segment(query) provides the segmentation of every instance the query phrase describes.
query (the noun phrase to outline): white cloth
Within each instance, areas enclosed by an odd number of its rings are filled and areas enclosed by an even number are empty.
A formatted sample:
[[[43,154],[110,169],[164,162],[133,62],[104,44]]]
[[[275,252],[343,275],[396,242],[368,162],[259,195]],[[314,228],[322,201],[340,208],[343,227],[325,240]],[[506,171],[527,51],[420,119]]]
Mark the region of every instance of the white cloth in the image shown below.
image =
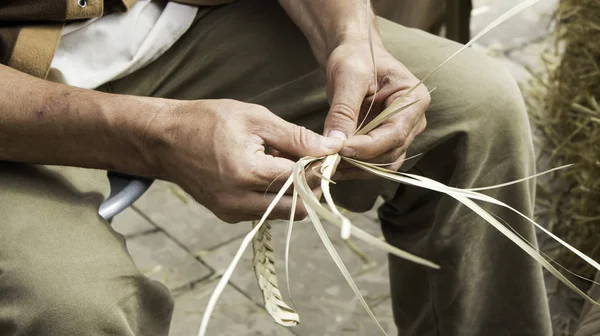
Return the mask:
[[[192,6],[170,2],[147,0],[138,0],[128,12],[112,14],[99,18],[68,24],[63,30],[61,39],[51,64],[47,79],[53,81],[79,87],[92,89],[110,81],[134,72],[159,57],[179,39],[192,24],[198,9]]]

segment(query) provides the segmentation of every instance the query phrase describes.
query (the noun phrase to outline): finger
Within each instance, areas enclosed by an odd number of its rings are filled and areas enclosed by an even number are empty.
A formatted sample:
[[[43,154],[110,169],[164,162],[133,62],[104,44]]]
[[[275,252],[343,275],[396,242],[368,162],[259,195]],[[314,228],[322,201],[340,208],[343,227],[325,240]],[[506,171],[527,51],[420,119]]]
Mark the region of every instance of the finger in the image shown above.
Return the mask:
[[[324,135],[345,139],[351,136],[357,127],[358,119],[363,101],[369,90],[372,80],[372,74],[363,73],[356,71],[332,70],[333,75],[329,82],[331,86],[327,89],[332,93],[331,106],[324,124]]]
[[[380,165],[383,164],[389,164],[388,166],[401,162],[406,159],[406,152],[416,137],[425,129],[426,125],[426,120],[424,116],[421,119],[413,129],[413,130],[402,147],[393,149],[379,156],[372,159],[368,160],[368,162]],[[345,165],[344,168],[348,168]]]
[[[265,109],[264,113],[253,113],[254,123],[258,130],[256,132],[265,142],[268,147],[295,157],[311,156],[318,157],[336,153],[340,150],[343,143],[340,139],[329,137],[325,137],[305,128],[286,121]]]
[[[349,157],[365,160],[373,159],[395,148],[406,147],[414,130],[418,131],[414,136],[422,131],[420,123],[425,124],[421,120],[424,116],[426,105],[417,103],[412,107],[392,117],[376,128],[372,130],[366,135],[357,135],[345,141],[344,146],[340,154]]]

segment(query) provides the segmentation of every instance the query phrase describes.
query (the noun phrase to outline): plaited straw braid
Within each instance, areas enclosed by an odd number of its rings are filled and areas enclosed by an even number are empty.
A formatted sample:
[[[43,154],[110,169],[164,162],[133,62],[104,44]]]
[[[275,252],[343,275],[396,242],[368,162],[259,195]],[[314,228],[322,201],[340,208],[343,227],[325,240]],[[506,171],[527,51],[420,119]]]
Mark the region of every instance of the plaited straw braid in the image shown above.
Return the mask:
[[[271,243],[271,236],[270,232],[271,226],[269,222],[265,222],[257,233],[252,242],[253,252],[253,267],[263,298],[266,310],[272,317],[277,324],[288,327],[297,325],[299,322],[299,315],[288,305],[284,302],[279,288],[275,268],[273,250]],[[252,222],[254,226],[258,222]]]

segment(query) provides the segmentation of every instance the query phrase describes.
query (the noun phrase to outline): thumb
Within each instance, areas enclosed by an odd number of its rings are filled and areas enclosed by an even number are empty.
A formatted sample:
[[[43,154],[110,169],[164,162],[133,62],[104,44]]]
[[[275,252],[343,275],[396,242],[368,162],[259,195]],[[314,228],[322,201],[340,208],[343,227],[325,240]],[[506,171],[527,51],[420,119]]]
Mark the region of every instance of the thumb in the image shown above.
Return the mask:
[[[355,74],[345,71],[334,75],[331,89],[333,93],[330,110],[325,120],[324,127],[324,134],[332,137],[336,137],[344,140],[349,137],[355,132],[357,125],[362,103],[367,93],[368,87],[361,78],[356,78]]]
[[[261,122],[264,131],[261,136],[268,146],[277,150],[296,157],[312,156],[316,157],[328,155],[336,153],[340,151],[343,145],[343,141],[338,138],[332,137],[325,137],[305,128],[286,121],[272,113],[270,118],[264,118]]]

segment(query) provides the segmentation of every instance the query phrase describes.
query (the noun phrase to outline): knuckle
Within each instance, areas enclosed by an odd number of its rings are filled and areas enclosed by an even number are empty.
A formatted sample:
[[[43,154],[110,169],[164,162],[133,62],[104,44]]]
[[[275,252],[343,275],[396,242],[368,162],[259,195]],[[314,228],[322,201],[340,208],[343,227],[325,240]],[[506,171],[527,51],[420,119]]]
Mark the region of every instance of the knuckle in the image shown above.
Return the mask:
[[[247,103],[246,107],[239,110],[239,113],[250,121],[261,121],[268,117],[267,114],[269,114],[269,110],[265,107],[261,105],[249,103]]]
[[[330,69],[330,72],[335,74],[336,73],[344,71],[351,69],[354,74],[360,77],[366,78],[367,77],[372,77],[372,66],[366,62],[364,62],[357,58],[353,57],[337,57],[335,63],[333,63]]]
[[[261,174],[261,171],[256,163],[252,161],[248,161],[246,167],[238,170],[242,171],[239,174],[242,182],[247,184],[251,182],[252,182],[254,176],[257,176]]]
[[[355,111],[348,104],[344,103],[334,103],[336,104],[332,105],[330,111],[329,116],[334,118],[353,122],[357,120],[357,115]]]
[[[256,163],[251,161],[248,161],[242,166],[237,167],[233,172],[230,177],[234,184],[242,187],[255,186],[257,177],[261,175],[261,171]]]
[[[406,144],[409,134],[409,132],[404,126],[397,131],[394,143],[395,143],[396,147],[402,147]]]
[[[292,139],[294,145],[298,148],[306,148],[308,147],[310,143],[310,139],[309,132],[305,127],[301,126],[298,126],[293,128]]]
[[[386,74],[380,77],[379,82],[380,86],[383,87],[393,85],[399,82],[399,80],[398,76],[390,73],[386,73]]]
[[[238,168],[233,171],[229,178],[233,181],[235,185],[241,186],[245,186],[249,184],[250,180],[249,176],[251,171],[252,171],[251,168],[241,169],[243,168]]]

